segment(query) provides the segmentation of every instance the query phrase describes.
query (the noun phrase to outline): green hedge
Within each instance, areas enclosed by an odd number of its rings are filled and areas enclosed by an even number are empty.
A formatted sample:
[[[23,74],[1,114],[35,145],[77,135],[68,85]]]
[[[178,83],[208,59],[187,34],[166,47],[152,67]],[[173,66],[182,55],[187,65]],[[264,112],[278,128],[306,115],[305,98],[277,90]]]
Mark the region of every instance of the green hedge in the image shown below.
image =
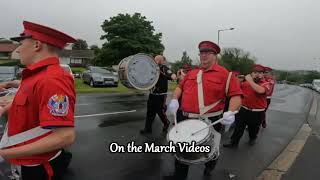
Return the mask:
[[[75,73],[81,73],[87,70],[85,69],[87,68],[79,67],[71,67],[72,72]]]
[[[23,65],[21,65],[19,61],[9,60],[8,61],[6,60],[5,62],[1,62],[0,60],[0,66],[16,66],[23,67]]]

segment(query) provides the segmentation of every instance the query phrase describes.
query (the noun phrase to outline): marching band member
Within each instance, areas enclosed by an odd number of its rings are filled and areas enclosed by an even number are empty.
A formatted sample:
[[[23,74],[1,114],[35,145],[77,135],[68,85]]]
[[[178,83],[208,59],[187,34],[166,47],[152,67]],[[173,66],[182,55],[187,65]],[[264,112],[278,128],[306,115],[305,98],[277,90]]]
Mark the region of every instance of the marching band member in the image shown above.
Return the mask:
[[[201,63],[199,68],[191,70],[184,78],[174,92],[173,97],[169,105],[168,110],[175,114],[179,107],[178,99],[182,96],[181,108],[182,108],[184,119],[193,118],[206,118],[213,122],[223,117],[223,124],[232,124],[234,120],[236,111],[237,111],[241,104],[241,97],[242,93],[238,79],[234,75],[218,64],[217,54],[220,54],[220,47],[216,44],[210,41],[201,41],[198,46],[200,53],[199,53]],[[175,165],[175,170],[174,179],[186,179],[188,174],[189,165],[183,164],[176,160]],[[205,164],[206,167],[204,171],[204,175],[209,176],[211,172],[215,167],[217,162],[217,158],[206,163]],[[229,112],[222,113],[225,105],[225,97],[231,97],[230,101]],[[222,126],[219,122],[218,124],[214,126],[215,130],[219,132]]]
[[[233,148],[237,147],[247,125],[248,126],[250,141],[249,139],[249,144],[251,145],[255,144],[256,139],[259,131],[262,120],[262,117],[267,106],[267,102],[266,97],[270,89],[269,83],[264,80],[263,77],[264,67],[260,65],[254,65],[252,69],[252,73],[245,76],[245,81],[241,83],[241,88],[243,92],[242,107],[237,115],[237,119],[235,123],[235,128],[233,133],[231,137],[231,141],[223,146],[229,148]]]
[[[31,22],[23,21],[24,31],[19,37],[10,38],[21,43],[17,50],[19,54],[21,64],[26,65],[26,69],[22,71],[22,80],[20,86],[8,111],[8,125],[0,143],[0,157],[6,159],[18,170],[22,180],[60,180],[71,159],[71,154],[64,151],[63,148],[73,143],[75,139],[74,120],[75,96],[74,81],[70,74],[64,71],[59,64],[58,53],[64,48],[67,43],[75,43],[75,39],[66,34],[51,28]]]
[[[262,123],[262,127],[265,128],[267,127],[266,118],[266,112],[271,102],[271,98],[274,90],[275,82],[276,84],[275,78],[272,76],[271,71],[272,73],[272,68],[268,67],[265,67],[264,75],[264,79],[268,82],[269,82],[270,86],[270,90],[267,95],[267,105],[263,119]]]
[[[154,58],[155,62],[159,65],[160,70],[160,74],[159,79],[156,84],[154,88],[151,89],[148,100],[147,105],[147,113],[144,130],[140,130],[140,134],[148,134],[152,133],[152,125],[156,115],[157,113],[160,118],[163,124],[163,132],[166,132],[168,128],[170,123],[165,113],[166,111],[166,101],[168,86],[168,80],[176,80],[176,76],[165,64],[166,60],[164,56],[160,55],[158,55]]]

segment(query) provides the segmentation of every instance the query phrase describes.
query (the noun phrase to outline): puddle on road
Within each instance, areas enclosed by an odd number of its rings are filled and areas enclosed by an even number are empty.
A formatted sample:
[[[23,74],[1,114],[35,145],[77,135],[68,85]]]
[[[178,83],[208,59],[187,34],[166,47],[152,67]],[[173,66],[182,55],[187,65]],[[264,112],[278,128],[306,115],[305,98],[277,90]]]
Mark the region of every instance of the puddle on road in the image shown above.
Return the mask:
[[[135,122],[140,121],[144,121],[145,119],[140,116],[132,115],[118,115],[114,116],[109,116],[102,121],[102,123],[101,123],[97,126],[103,128],[105,127],[116,126],[127,123]]]

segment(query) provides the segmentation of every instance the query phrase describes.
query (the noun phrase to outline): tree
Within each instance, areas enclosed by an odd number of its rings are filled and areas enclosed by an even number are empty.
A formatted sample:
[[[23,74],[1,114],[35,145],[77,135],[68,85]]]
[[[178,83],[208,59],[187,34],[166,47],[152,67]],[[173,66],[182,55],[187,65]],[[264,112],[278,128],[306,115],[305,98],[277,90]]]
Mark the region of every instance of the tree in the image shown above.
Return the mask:
[[[310,71],[304,75],[303,78],[304,79],[304,83],[313,83],[311,82],[315,79],[320,79],[320,73],[316,71]]]
[[[91,45],[90,48],[90,50],[93,50],[94,54],[94,59],[93,57],[92,64],[95,65],[99,65],[99,58],[101,51],[101,49],[96,45]]]
[[[186,51],[184,51],[182,56],[181,60],[177,61],[173,63],[171,68],[173,72],[176,72],[183,67],[183,65],[189,64],[187,65],[192,65],[192,59],[188,56]]]
[[[100,40],[106,40],[101,49],[98,60],[99,64],[108,65],[118,64],[122,59],[131,55],[138,53],[144,53],[152,55],[161,54],[165,48],[161,42],[162,33],[155,33],[155,28],[151,25],[153,21],[148,21],[144,15],[143,17],[140,13],[136,13],[132,15],[126,14],[119,14],[116,16],[112,17],[108,20],[105,20],[101,26],[105,34],[101,36]]]
[[[288,76],[289,72],[287,71],[277,70],[273,70],[273,74],[275,75],[277,80],[280,81],[286,80]]]
[[[237,48],[226,48],[222,50],[221,57],[219,61],[219,64],[224,67],[231,71],[238,71],[242,74],[249,74],[251,69],[251,66],[255,63],[256,59],[256,58],[251,56],[249,52],[246,52],[241,49]]]
[[[72,50],[84,50],[88,49],[88,45],[86,41],[81,39],[77,39],[77,43],[76,41],[72,46]]]

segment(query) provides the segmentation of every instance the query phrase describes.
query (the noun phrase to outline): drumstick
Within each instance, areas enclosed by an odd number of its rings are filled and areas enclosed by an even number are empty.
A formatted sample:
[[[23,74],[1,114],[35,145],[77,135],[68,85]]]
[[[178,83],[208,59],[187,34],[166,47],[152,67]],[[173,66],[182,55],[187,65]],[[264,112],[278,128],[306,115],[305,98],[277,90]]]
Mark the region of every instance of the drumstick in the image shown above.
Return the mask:
[[[220,119],[212,123],[206,127],[199,130],[191,134],[191,136],[192,136],[206,129],[219,123],[224,119],[222,118],[220,118]]]

